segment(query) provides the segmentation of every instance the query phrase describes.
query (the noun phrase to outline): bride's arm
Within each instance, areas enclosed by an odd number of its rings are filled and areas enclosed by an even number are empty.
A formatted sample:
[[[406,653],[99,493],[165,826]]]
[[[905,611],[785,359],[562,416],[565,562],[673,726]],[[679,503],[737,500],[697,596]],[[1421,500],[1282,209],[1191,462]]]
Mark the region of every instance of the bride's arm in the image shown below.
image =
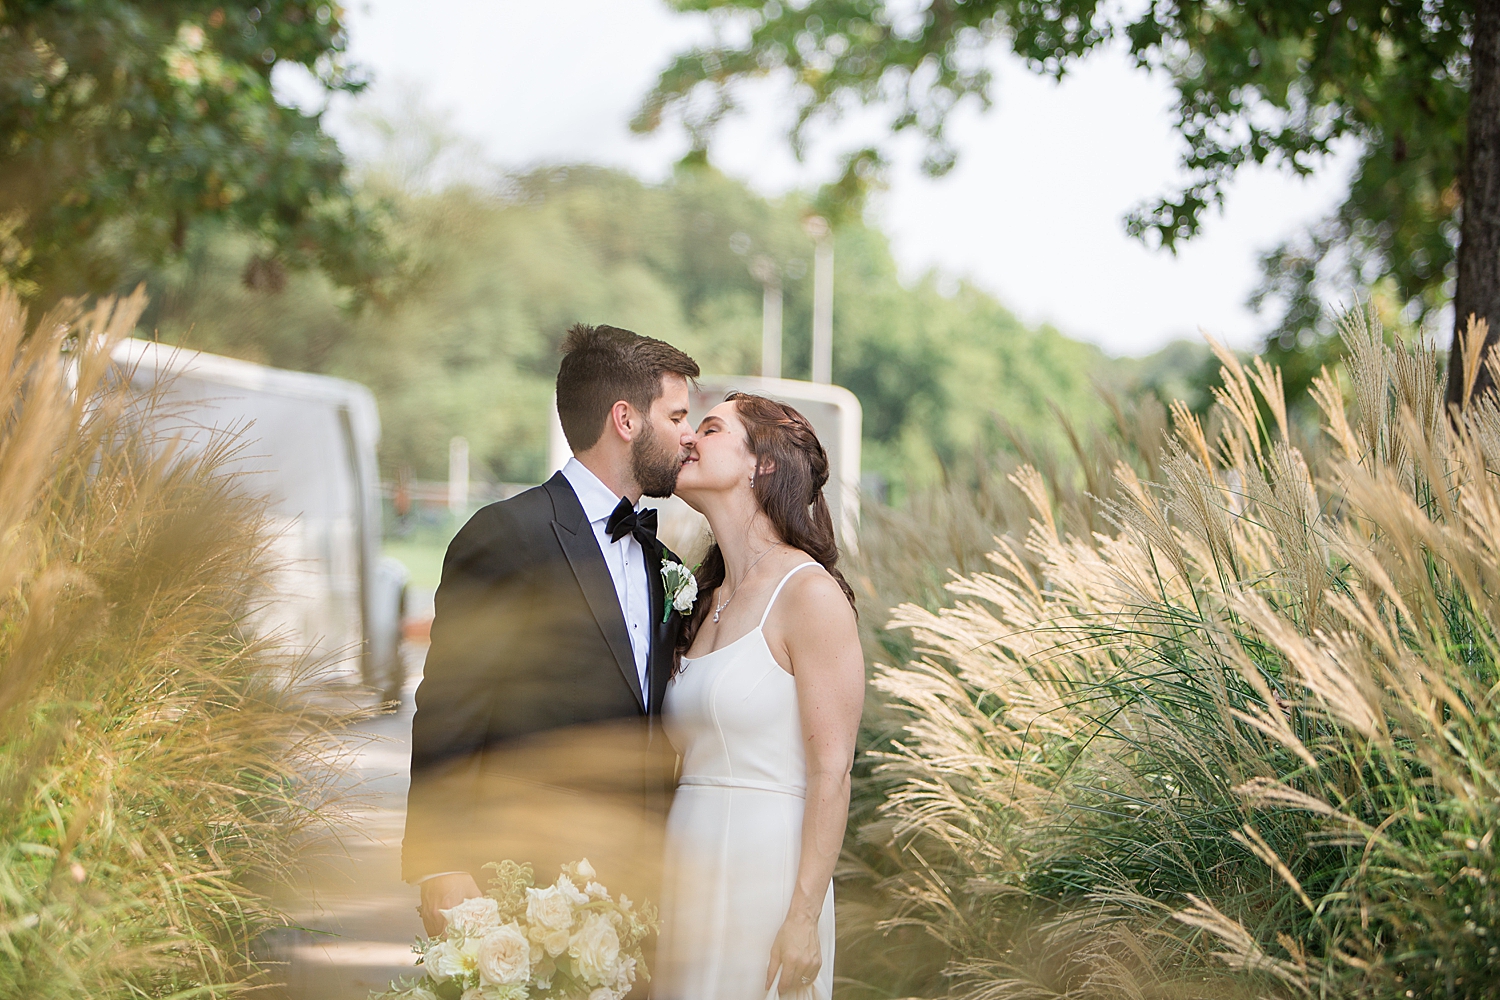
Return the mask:
[[[790,665],[796,682],[806,756],[807,784],[800,865],[789,911],[773,948],[766,983],[768,989],[781,971],[780,992],[790,992],[815,978],[823,961],[818,936],[818,919],[842,847],[850,798],[850,776],[864,695],[865,672],[854,613],[838,584],[826,574],[811,569],[793,578],[777,607],[773,646],[784,666]]]

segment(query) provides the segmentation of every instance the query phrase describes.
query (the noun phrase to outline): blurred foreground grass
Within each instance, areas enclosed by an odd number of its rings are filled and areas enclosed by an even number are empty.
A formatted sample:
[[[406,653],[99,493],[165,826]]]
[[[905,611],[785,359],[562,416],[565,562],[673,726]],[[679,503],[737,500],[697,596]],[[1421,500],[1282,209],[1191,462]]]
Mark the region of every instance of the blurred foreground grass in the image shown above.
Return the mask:
[[[304,667],[247,629],[267,555],[262,505],[216,471],[235,442],[220,438],[198,452],[178,452],[150,435],[152,401],[132,398],[110,363],[110,347],[133,329],[145,300],[105,301],[89,312],[64,303],[31,328],[13,292],[0,293],[0,559],[0,996],[22,998],[225,997],[241,993],[258,979],[251,945],[279,916],[265,903],[265,890],[289,875],[294,845],[329,816],[334,720],[287,693]]]

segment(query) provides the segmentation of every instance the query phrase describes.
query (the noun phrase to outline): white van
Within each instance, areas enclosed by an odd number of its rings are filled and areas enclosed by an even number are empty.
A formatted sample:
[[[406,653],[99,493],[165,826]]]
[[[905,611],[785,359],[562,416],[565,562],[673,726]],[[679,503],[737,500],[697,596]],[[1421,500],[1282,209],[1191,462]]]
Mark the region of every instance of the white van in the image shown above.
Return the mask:
[[[362,385],[338,378],[284,370],[132,338],[117,345],[112,358],[137,390],[159,393],[158,430],[180,437],[189,448],[213,431],[238,431],[244,443],[225,468],[269,501],[269,512],[277,526],[271,601],[259,615],[255,627],[279,634],[328,664],[334,673],[367,685],[387,700],[398,698],[405,676],[398,645],[406,594],[406,572],[399,562],[380,558],[381,518],[376,450],[381,431],[373,394]]]

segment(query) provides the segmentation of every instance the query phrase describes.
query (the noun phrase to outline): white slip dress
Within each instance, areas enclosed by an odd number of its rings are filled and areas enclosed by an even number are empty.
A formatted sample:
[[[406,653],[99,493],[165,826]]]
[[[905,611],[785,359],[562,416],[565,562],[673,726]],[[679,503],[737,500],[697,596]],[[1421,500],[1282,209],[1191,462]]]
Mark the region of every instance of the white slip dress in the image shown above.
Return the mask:
[[[683,658],[680,671],[668,684],[663,711],[663,729],[682,758],[682,773],[668,819],[662,900],[663,923],[652,995],[657,1000],[763,1000],[777,996],[778,986],[765,987],[771,948],[789,910],[800,859],[806,777],[806,764],[795,679],[774,660],[762,631],[777,597],[792,575],[816,562],[806,562],[790,570],[777,585],[756,628],[730,644],[698,658]],[[813,983],[785,994],[798,1000],[832,1000],[834,948],[834,896],[830,884],[818,923],[823,963]]]

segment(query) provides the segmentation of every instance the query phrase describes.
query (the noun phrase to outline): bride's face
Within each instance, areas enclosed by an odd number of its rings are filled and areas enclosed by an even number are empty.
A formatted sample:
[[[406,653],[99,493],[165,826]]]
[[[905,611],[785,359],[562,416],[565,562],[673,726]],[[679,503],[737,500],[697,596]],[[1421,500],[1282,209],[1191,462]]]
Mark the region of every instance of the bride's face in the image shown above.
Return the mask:
[[[701,421],[678,478],[676,493],[692,506],[699,509],[702,500],[710,494],[730,492],[737,489],[747,489],[755,467],[755,459],[749,447],[747,433],[733,402],[724,402],[713,408]]]

